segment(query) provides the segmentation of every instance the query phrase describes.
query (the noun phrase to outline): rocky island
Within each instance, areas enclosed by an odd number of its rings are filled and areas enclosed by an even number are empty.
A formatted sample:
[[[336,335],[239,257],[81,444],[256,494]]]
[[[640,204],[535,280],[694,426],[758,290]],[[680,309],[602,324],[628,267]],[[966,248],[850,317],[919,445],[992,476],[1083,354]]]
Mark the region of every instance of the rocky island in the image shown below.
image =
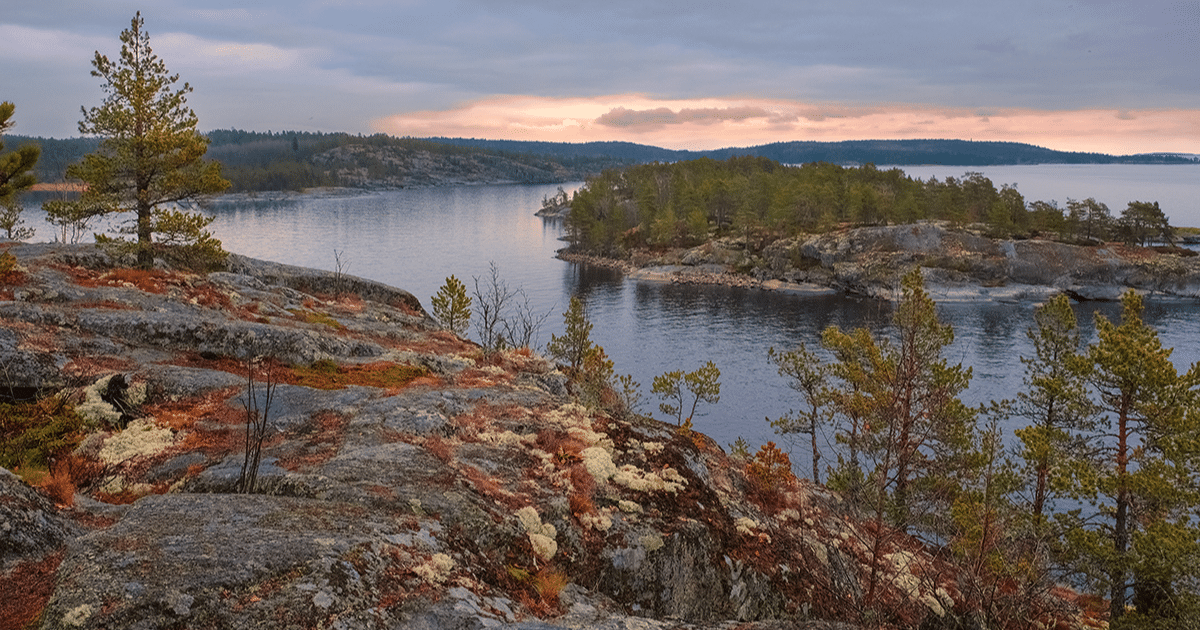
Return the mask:
[[[368,280],[230,255],[224,271],[202,274],[165,268],[143,271],[123,267],[95,246],[5,244],[13,263],[0,284],[0,364],[8,410],[35,409],[68,425],[32,441],[7,419],[9,471],[0,469],[0,615],[10,627],[65,628],[747,628],[982,628],[983,611],[976,584],[940,550],[863,517],[836,493],[797,477],[770,444],[754,456],[734,456],[702,434],[630,413],[582,406],[573,381],[554,363],[525,349],[489,353],[441,328],[410,293]],[[1103,617],[1065,588],[1034,593],[1021,612],[1046,628],[1098,627]],[[245,484],[253,426],[262,426],[257,478]],[[53,438],[60,446],[38,470],[36,447]]]
[[[993,239],[965,229],[953,229],[944,222],[924,222],[915,224],[851,228],[774,240],[764,246],[744,237],[723,237],[689,248],[632,251],[625,259],[581,256],[564,249],[559,257],[620,269],[635,279],[684,283],[720,284],[805,293],[843,292],[892,300],[901,275],[913,267],[921,267],[927,288],[938,301],[1042,299],[1063,292],[1078,300],[1115,300],[1127,289],[1167,297],[1200,298],[1200,258],[1194,250],[1177,247],[1143,247],[1114,243],[1078,245],[1043,239]]]

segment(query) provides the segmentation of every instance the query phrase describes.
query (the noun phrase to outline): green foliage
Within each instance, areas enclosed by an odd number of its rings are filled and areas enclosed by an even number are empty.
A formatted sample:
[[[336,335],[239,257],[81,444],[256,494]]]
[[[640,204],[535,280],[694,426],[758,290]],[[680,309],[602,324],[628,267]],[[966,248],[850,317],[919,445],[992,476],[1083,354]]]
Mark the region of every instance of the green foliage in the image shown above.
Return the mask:
[[[12,152],[3,153],[4,143],[0,141],[0,202],[6,202],[14,199],[21,193],[32,187],[36,180],[32,172],[38,161],[41,151],[37,145],[25,145]],[[0,137],[15,124],[11,119],[15,111],[15,105],[10,102],[0,102]]]
[[[1174,235],[1174,229],[1170,226],[1167,218],[1157,202],[1131,201],[1123,212],[1116,226],[1118,234],[1124,242],[1144,246],[1153,241],[1160,241],[1166,243],[1172,242]]]
[[[0,466],[12,470],[28,467],[41,470],[48,468],[51,459],[75,448],[80,442],[84,434],[84,420],[63,397],[51,396],[35,402],[0,403]]]
[[[720,371],[711,360],[693,372],[685,373],[679,370],[667,372],[654,378],[652,384],[652,392],[665,400],[658,407],[667,415],[675,417],[678,425],[683,426],[685,418],[683,412],[690,397],[691,403],[686,419],[690,420],[694,416],[699,403],[718,404],[720,397]]]
[[[595,348],[595,344],[590,340],[590,335],[593,325],[587,318],[582,301],[576,297],[572,297],[567,311],[563,313],[565,329],[563,336],[551,335],[551,339],[546,349],[550,356],[566,363],[573,371],[578,370],[583,363],[586,356]]]
[[[26,240],[33,237],[35,233],[34,228],[25,226],[25,221],[21,216],[24,208],[14,195],[6,199],[0,197],[0,230],[9,240]]]
[[[1025,418],[1030,424],[1014,432],[1020,443],[1019,455],[1024,463],[1024,473],[1031,489],[1030,512],[1037,522],[1041,521],[1048,501],[1054,498],[1055,480],[1065,474],[1062,467],[1072,454],[1086,451],[1088,447],[1079,440],[1080,431],[1094,431],[1096,410],[1089,398],[1085,377],[1089,367],[1084,357],[1079,354],[1080,337],[1075,314],[1066,295],[1059,294],[1035,310],[1036,327],[1028,330],[1027,335],[1033,344],[1034,357],[1020,359],[1025,366],[1024,387],[1013,403],[1014,416]]]
[[[181,88],[174,88],[179,76],[169,74],[163,61],[153,53],[139,13],[132,19],[130,28],[121,33],[122,53],[116,62],[97,52],[93,60],[93,76],[103,79],[106,98],[100,106],[85,110],[79,132],[103,138],[98,150],[67,169],[67,177],[81,181],[86,186],[78,201],[61,202],[46,208],[55,223],[66,217],[85,217],[109,213],[134,212],[136,217],[131,232],[137,235],[137,263],[144,268],[153,265],[153,236],[164,211],[203,195],[221,192],[230,184],[220,176],[220,164],[203,160],[209,141],[196,131],[197,117],[186,104],[186,95],[193,90],[186,82]],[[208,252],[220,250],[219,242],[203,235],[203,220],[166,216],[167,227],[183,230],[170,237],[182,238]]]
[[[1103,414],[1095,431],[1083,435],[1096,448],[1090,453],[1078,453],[1068,461],[1071,476],[1068,496],[1092,505],[1097,518],[1083,519],[1072,513],[1056,515],[1064,530],[1064,562],[1097,587],[1109,591],[1111,620],[1116,627],[1126,612],[1127,592],[1131,587],[1141,612],[1169,618],[1176,613],[1151,613],[1165,605],[1174,608],[1184,599],[1195,600],[1189,593],[1200,566],[1200,530],[1196,521],[1200,498],[1193,476],[1200,463],[1200,412],[1196,393],[1200,383],[1200,364],[1193,365],[1186,374],[1178,374],[1156,332],[1141,321],[1142,299],[1131,290],[1122,297],[1123,313],[1118,325],[1097,314],[1097,341],[1088,348],[1088,380]]]
[[[819,469],[820,455],[818,440],[821,427],[830,423],[833,417],[832,394],[828,387],[829,368],[821,363],[818,357],[802,343],[797,349],[778,353],[773,347],[768,349],[768,359],[778,366],[779,374],[790,378],[789,385],[800,394],[803,407],[798,411],[793,411],[783,417],[768,421],[779,434],[804,433],[809,434],[812,462],[812,481],[820,483]]]
[[[447,328],[459,336],[465,335],[468,329],[471,313],[471,298],[467,296],[465,285],[452,274],[445,282],[436,295],[430,298],[434,316]]]
[[[12,152],[3,153],[4,143],[0,140],[0,228],[6,237],[13,240],[25,240],[35,235],[32,228],[24,227],[21,215],[23,208],[18,199],[19,195],[32,187],[36,180],[32,172],[38,161],[41,151],[37,145],[25,145]],[[1,102],[0,107],[0,137],[15,124],[11,119],[16,108],[11,102]]]
[[[0,284],[13,284],[15,280],[19,277],[19,273],[17,269],[17,258],[9,251],[5,250],[0,255]]]
[[[587,351],[577,373],[577,380],[580,396],[584,405],[593,408],[614,408],[616,401],[611,399],[614,394],[612,390],[614,375],[614,362],[608,358],[602,347],[594,346]]]
[[[834,384],[831,400],[838,428],[837,442],[848,448],[848,459],[839,454],[839,469],[833,477],[845,483],[852,499],[871,505],[881,514],[886,511],[891,525],[905,531],[914,526],[937,536],[946,535],[948,507],[961,487],[961,480],[978,462],[971,451],[975,440],[975,412],[958,398],[969,382],[971,370],[945,360],[941,351],[953,341],[953,328],[939,321],[934,303],[924,290],[920,270],[913,270],[902,279],[903,295],[893,315],[897,343],[876,339],[864,329],[847,334],[832,326],[824,332],[822,342],[835,356],[828,369]]]

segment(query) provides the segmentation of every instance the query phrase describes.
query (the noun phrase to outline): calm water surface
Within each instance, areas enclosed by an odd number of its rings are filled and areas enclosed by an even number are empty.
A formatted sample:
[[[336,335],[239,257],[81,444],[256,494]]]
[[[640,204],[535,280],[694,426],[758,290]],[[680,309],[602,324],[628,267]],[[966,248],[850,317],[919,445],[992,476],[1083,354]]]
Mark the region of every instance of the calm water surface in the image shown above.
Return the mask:
[[[794,393],[766,359],[768,347],[789,348],[803,342],[815,347],[825,326],[886,328],[891,307],[878,301],[845,297],[801,297],[755,290],[633,282],[605,270],[561,262],[553,254],[561,245],[561,226],[533,216],[543,196],[553,194],[556,186],[478,186],[278,199],[220,199],[207,209],[215,215],[214,232],[231,252],[334,271],[337,251],[345,271],[410,290],[425,304],[451,273],[471,286],[473,277],[483,278],[493,261],[510,287],[523,289],[539,312],[552,312],[540,336],[541,344],[562,331],[562,314],[572,294],[583,298],[594,327],[592,336],[615,362],[618,373],[634,375],[648,400],[642,411],[658,411],[648,389],[653,376],[675,369],[693,370],[711,358],[722,371],[721,403],[708,407],[694,420],[697,427],[725,445],[742,436],[755,445],[778,439],[764,419],[780,417],[796,405]],[[941,316],[956,327],[956,341],[948,352],[951,359],[972,367],[975,375],[966,398],[973,404],[1014,395],[1022,383],[1021,355],[1031,354],[1025,331],[1031,325],[1032,303],[942,304]],[[1176,348],[1173,358],[1181,369],[1200,358],[1200,307],[1189,301],[1150,302],[1145,319],[1159,330],[1165,344]],[[1076,308],[1090,335],[1092,312],[1098,308],[1112,318],[1120,314],[1115,305],[1092,304]],[[792,457],[799,470],[808,470],[808,455],[801,444]]]

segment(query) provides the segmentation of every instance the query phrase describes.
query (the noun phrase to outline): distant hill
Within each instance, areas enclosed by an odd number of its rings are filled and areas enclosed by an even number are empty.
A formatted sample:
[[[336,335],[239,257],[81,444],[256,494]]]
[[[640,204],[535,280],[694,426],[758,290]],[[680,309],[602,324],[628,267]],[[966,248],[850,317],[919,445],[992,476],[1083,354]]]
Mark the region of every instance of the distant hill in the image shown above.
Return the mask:
[[[988,166],[1022,164],[1179,164],[1200,163],[1200,157],[1186,154],[1160,153],[1118,156],[1096,153],[1062,152],[1022,143],[951,140],[873,140],[830,142],[799,141],[705,151],[681,151],[627,142],[564,143],[456,138],[399,138],[382,134],[367,136],[338,133],[284,132],[254,132],[231,129],[210,131],[209,157],[220,162],[235,191],[294,190],[320,186],[385,187],[431,186],[470,183],[552,183],[584,179],[605,169],[652,162],[674,162],[705,157],[720,160],[743,155],[763,157],[787,164],[822,162],[840,164]],[[34,174],[43,182],[62,182],[66,167],[97,147],[96,138],[47,139],[22,136],[5,136],[9,150],[25,144],[40,144],[44,152]]]
[[[1032,164],[1183,164],[1200,162],[1200,157],[1183,154],[1158,153],[1116,156],[1107,154],[1057,151],[1023,143],[1007,142],[948,140],[866,140],[831,142],[795,141],[740,148],[728,148],[706,151],[680,151],[624,142],[559,143],[451,138],[426,138],[432,142],[513,152],[534,153],[551,156],[605,156],[637,162],[676,161],[705,157],[719,159],[745,155],[764,157],[788,164],[823,162],[842,164],[986,166]]]

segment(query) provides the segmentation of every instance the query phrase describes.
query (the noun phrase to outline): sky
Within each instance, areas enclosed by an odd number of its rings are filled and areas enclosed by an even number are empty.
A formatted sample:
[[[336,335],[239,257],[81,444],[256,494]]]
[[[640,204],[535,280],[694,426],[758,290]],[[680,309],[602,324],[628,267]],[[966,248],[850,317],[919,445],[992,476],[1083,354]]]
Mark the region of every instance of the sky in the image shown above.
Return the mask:
[[[677,149],[713,149],[798,140],[945,138],[1025,142],[1058,150],[1123,154],[1153,152],[1200,153],[1200,0],[914,0],[614,0],[583,2],[567,0],[142,0],[40,0],[8,3],[0,18],[0,99],[16,104],[14,134],[60,138],[77,136],[82,107],[97,107],[104,97],[101,80],[90,75],[95,52],[118,59],[120,33],[140,10],[155,54],[194,88],[187,101],[199,117],[201,130],[314,131],[572,142],[620,140]]]

